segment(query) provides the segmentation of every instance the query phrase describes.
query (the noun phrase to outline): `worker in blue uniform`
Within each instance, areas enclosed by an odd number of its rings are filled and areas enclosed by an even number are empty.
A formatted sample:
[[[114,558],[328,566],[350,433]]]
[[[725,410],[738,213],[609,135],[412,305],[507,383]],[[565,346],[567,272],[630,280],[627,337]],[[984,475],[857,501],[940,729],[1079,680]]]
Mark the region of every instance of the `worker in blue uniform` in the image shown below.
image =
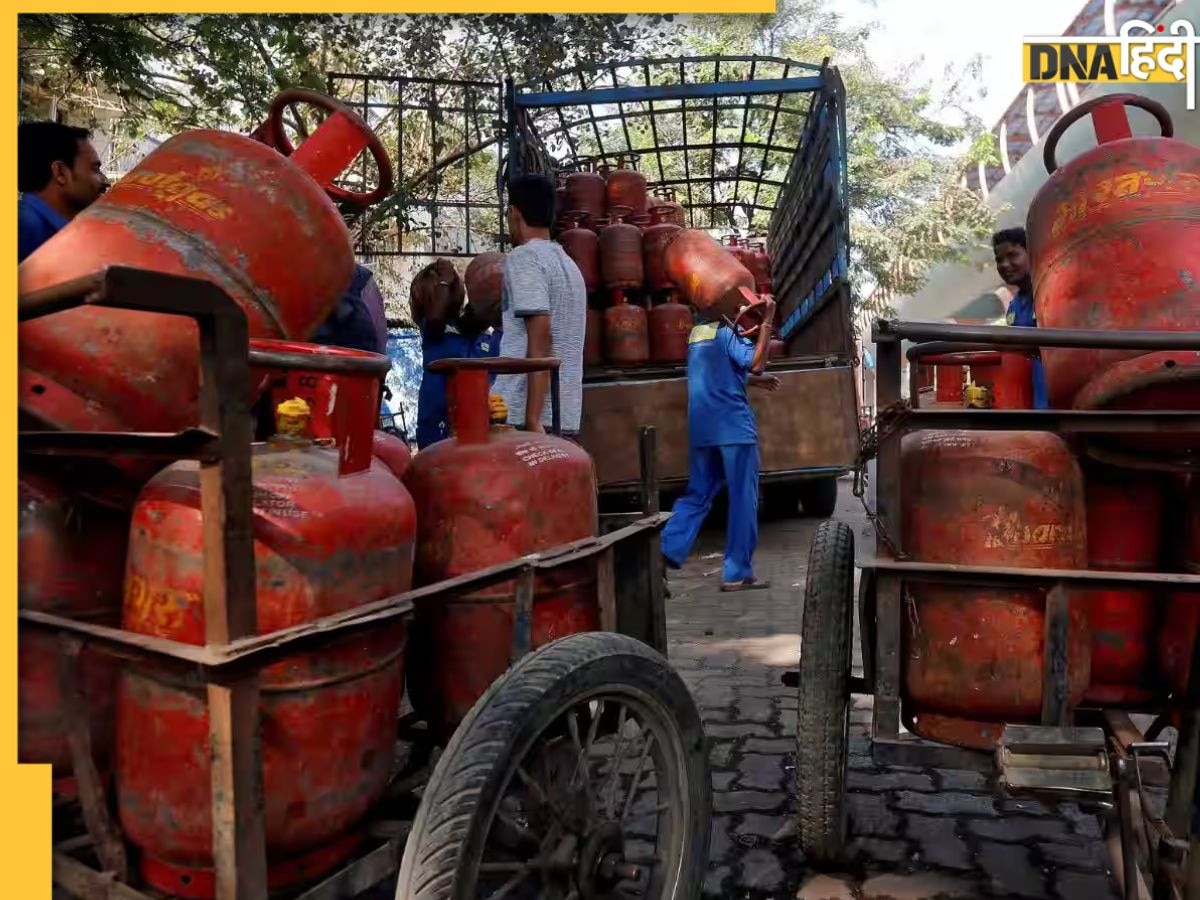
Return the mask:
[[[697,325],[690,334],[687,360],[689,481],[685,494],[675,503],[661,538],[662,553],[668,566],[679,569],[688,556],[701,527],[722,487],[729,495],[722,591],[735,591],[767,588],[767,582],[755,579],[752,559],[756,548],[759,477],[759,451],[755,417],[747,396],[747,384],[778,390],[779,378],[761,375],[766,363],[775,303],[766,298],[757,337],[753,342],[734,324],[726,320]]]
[[[110,183],[102,170],[100,157],[90,141],[91,134],[88,130],[49,121],[24,122],[18,126],[18,262],[22,261],[104,193]]]
[[[1006,321],[1009,326],[1034,327],[1038,325],[1035,309],[1030,260],[1027,247],[1027,236],[1024,228],[1017,227],[998,231],[993,236],[993,246],[997,272],[1005,283],[1016,290],[1007,309]],[[1043,365],[1039,353],[1035,350],[1032,370],[1034,409],[1049,409]]]
[[[439,259],[419,273],[414,281],[411,294],[413,314],[421,334],[423,368],[439,359],[497,357],[501,338],[496,328],[499,323],[499,304],[488,310],[466,298],[463,282],[449,260]],[[446,376],[425,370],[422,375],[418,396],[417,435],[418,450],[450,436]]]

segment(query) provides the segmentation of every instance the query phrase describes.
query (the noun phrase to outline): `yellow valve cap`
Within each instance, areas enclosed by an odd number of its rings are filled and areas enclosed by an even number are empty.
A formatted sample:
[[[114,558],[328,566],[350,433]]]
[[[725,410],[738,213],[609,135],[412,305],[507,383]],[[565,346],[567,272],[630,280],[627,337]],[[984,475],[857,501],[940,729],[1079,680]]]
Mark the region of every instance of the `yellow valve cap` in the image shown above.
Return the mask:
[[[302,436],[306,431],[311,414],[311,410],[309,404],[301,398],[294,398],[280,403],[276,409],[276,430],[278,434],[290,436]]]
[[[503,398],[498,394],[489,394],[489,414],[490,422],[502,424],[507,421],[508,413],[508,408]]]

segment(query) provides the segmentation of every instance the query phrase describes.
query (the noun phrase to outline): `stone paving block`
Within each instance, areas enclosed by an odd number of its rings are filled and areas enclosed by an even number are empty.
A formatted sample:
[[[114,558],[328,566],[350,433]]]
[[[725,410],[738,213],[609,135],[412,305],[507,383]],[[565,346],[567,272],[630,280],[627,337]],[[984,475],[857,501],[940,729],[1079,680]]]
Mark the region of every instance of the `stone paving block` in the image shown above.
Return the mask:
[[[1022,798],[1020,799],[1001,799],[997,801],[1002,811],[1006,814],[1018,814],[1030,816],[1050,816],[1050,810],[1043,804],[1035,800]]]
[[[703,896],[717,898],[727,897],[728,895],[723,888],[723,883],[732,874],[732,869],[728,866],[721,866],[716,868],[710,868],[706,875],[702,890]]]
[[[1070,840],[1039,843],[1038,847],[1041,854],[1048,864],[1058,867],[1063,867],[1088,871],[1107,871],[1111,863],[1102,840],[1077,837]]]
[[[791,752],[796,749],[796,743],[794,738],[775,738],[767,739],[751,738],[744,743],[743,751],[749,753],[780,754]]]
[[[862,887],[863,900],[962,900],[979,896],[979,888],[970,882],[934,873],[916,873],[911,875],[887,874],[874,877],[865,882]]]
[[[742,869],[737,881],[738,886],[750,890],[769,892],[780,888],[784,878],[784,871],[776,854],[766,849],[754,849],[747,852],[742,860]]]
[[[1107,900],[1111,898],[1116,899],[1119,895],[1113,880],[1108,875],[1097,873],[1082,873],[1070,871],[1058,872],[1055,881],[1055,895],[1063,900]]]
[[[994,799],[990,796],[952,792],[945,792],[929,794],[904,790],[899,793],[895,804],[896,808],[910,811],[944,815],[963,815],[988,817],[997,816]]]
[[[727,791],[732,783],[737,774],[736,772],[713,772],[711,776],[713,791]]]
[[[694,691],[694,696],[698,705],[704,710],[723,709],[732,705],[735,699],[734,691],[732,687],[709,678],[699,688]]]
[[[886,798],[880,794],[851,792],[847,794],[848,811],[850,819],[850,829],[853,834],[873,836],[895,837],[899,835],[901,820],[897,814],[888,808]]]
[[[911,855],[911,850],[905,841],[897,839],[887,839],[871,837],[856,837],[847,844],[847,857],[863,862],[869,862],[895,864],[907,860]]]
[[[709,862],[710,866],[722,860],[733,846],[730,835],[733,819],[727,816],[715,816],[712,820],[710,831],[709,850]]]
[[[1058,805],[1057,810],[1060,816],[1072,823],[1073,830],[1077,834],[1084,837],[1098,839],[1102,838],[1103,832],[1097,814],[1083,811],[1076,803],[1063,802]]]
[[[907,816],[905,833],[907,838],[917,843],[922,863],[954,869],[964,870],[974,868],[970,852],[959,831],[958,823],[952,817],[926,816],[914,813]]]
[[[967,770],[934,769],[933,772],[936,776],[941,789],[951,791],[987,792],[992,790],[992,786],[988,778],[981,773]]]
[[[781,755],[765,755],[754,753],[744,753],[737,765],[739,774],[738,781],[739,788],[750,788],[768,791],[780,791],[784,790],[785,776],[783,765],[785,757]]]
[[[754,813],[748,813],[743,817],[741,823],[733,830],[736,835],[748,835],[769,840],[774,837],[786,823],[787,819],[786,815],[766,815]]]
[[[738,722],[730,724],[714,724],[705,726],[705,732],[709,737],[718,738],[736,738],[748,736],[765,737],[772,737],[772,731],[763,724]]]
[[[933,779],[929,774],[920,772],[898,772],[887,770],[872,772],[851,769],[847,774],[847,786],[852,789],[884,791],[889,790],[909,790],[921,792],[929,792],[935,790]]]
[[[735,747],[732,741],[727,740],[718,742],[710,741],[709,748],[709,757],[710,765],[721,768],[728,766],[732,757]]]
[[[797,900],[857,900],[852,882],[847,878],[834,877],[827,875],[818,875],[804,882],[797,894]]]
[[[1019,845],[985,842],[980,845],[979,854],[980,864],[990,879],[994,893],[1011,894],[1026,898],[1042,898],[1047,897],[1042,870],[1035,865],[1027,848]]]
[[[714,809],[719,812],[740,812],[753,810],[762,811],[772,811],[782,806],[787,799],[782,792],[769,793],[758,791],[739,790],[715,794],[713,798]]]
[[[995,819],[981,819],[971,821],[969,827],[974,834],[986,839],[1014,843],[1024,843],[1032,838],[1040,840],[1055,840],[1066,836],[1068,832],[1067,824],[1061,820],[1048,817],[1031,817],[1008,815]]]
[[[775,719],[776,711],[771,700],[766,698],[740,696],[742,691],[738,690],[739,695],[736,706],[736,719],[740,721],[766,724]]]

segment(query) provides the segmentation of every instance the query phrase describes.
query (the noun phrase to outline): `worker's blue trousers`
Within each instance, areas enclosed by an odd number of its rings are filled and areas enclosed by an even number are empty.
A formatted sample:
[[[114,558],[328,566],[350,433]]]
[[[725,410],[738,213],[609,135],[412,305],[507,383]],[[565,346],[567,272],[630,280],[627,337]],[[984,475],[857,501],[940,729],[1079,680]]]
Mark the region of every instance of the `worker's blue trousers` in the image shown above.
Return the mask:
[[[756,443],[689,448],[689,479],[686,491],[674,504],[671,517],[665,526],[661,538],[662,552],[668,564],[677,568],[686,560],[705,518],[722,487],[728,490],[728,513],[723,578],[726,583],[746,580],[753,577],[752,559],[757,543],[757,526],[759,451]]]

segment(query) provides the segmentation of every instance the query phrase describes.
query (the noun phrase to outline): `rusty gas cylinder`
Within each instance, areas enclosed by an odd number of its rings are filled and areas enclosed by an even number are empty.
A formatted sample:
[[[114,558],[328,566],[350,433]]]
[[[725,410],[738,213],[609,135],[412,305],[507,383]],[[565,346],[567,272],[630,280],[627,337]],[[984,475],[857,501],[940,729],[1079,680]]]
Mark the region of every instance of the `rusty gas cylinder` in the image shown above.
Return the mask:
[[[453,436],[416,454],[405,480],[417,504],[418,534],[416,577],[418,587],[470,573],[596,534],[598,526],[597,490],[592,460],[580,446],[556,436],[516,431],[508,426],[488,427],[488,370],[517,375],[559,364],[558,360],[441,360],[430,369],[447,375]],[[508,668],[514,643],[514,629],[523,623],[514,613],[515,580],[417,601],[414,640],[410,646],[409,697],[443,736],[453,730],[477,700]],[[535,580],[529,639],[532,649],[572,633],[600,628],[594,567],[586,563],[539,574]]]
[[[768,349],[768,359],[777,359],[785,357],[787,353],[787,346],[785,341],[775,338],[769,340]]]
[[[403,479],[412,458],[412,453],[407,443],[396,435],[376,428],[372,436],[373,456],[385,466],[396,478]]]
[[[479,309],[497,309],[501,302],[505,254],[497,252],[484,252],[473,257],[464,274],[464,281],[467,295],[472,305]]]
[[[558,240],[566,253],[577,265],[583,278],[587,292],[592,293],[601,287],[599,238],[596,233],[582,226],[587,215],[579,211],[572,211],[565,217],[564,228],[559,235]]]
[[[680,227],[673,221],[675,213],[673,208],[662,203],[650,209],[650,223],[643,232],[643,255],[647,288],[652,291],[672,290],[675,286],[665,266],[664,255],[667,244],[680,231]]]
[[[584,349],[584,367],[594,367],[602,365],[604,358],[604,332],[605,318],[604,314],[600,309],[589,305],[587,312]]]
[[[1200,591],[1175,591],[1168,595],[1157,640],[1158,669],[1176,705],[1186,697],[1193,654],[1197,649],[1197,638],[1200,633]],[[1180,556],[1183,570],[1191,575],[1200,575],[1200,478],[1193,474],[1186,495],[1185,525]]]
[[[650,359],[655,362],[666,363],[687,362],[689,336],[694,323],[691,309],[685,305],[680,303],[671,294],[665,302],[652,307],[649,312],[649,339]]]
[[[1062,117],[1048,135],[1044,155],[1051,176],[1033,199],[1027,220],[1038,321],[1042,327],[1111,330],[1200,331],[1200,219],[1194,212],[1200,205],[1200,147],[1174,138],[1170,116],[1159,103],[1131,94],[1116,94],[1084,102]],[[1050,406],[1092,409],[1197,409],[1200,405],[1200,351],[1100,350],[1046,347],[1042,352]],[[1056,155],[1059,139],[1070,124],[1089,114],[1099,143],[1060,167]],[[1123,107],[1138,106],[1158,119],[1162,137],[1133,137]],[[1195,448],[1195,437],[1179,434],[1120,438],[1123,445],[1158,448],[1181,444]]]
[[[663,257],[667,272],[685,301],[696,307],[704,318],[715,319],[723,316],[733,319],[747,301],[746,292],[753,294],[754,276],[724,248],[704,231],[693,229],[683,229],[671,238],[667,244]]]
[[[772,294],[771,262],[763,242],[749,242],[747,246],[748,252],[747,259],[749,263],[748,267],[755,278],[755,289],[758,294]]]
[[[278,891],[313,879],[354,853],[366,837],[359,826],[385,792],[392,763],[407,623],[402,619],[294,654],[261,671],[262,795],[269,884]],[[411,586],[416,523],[413,502],[401,481],[370,457],[360,471],[346,469],[337,449],[305,439],[309,409],[300,399],[284,402],[277,411],[279,434],[266,444],[255,445],[251,463],[257,631],[263,635],[406,592]],[[128,839],[138,847],[142,878],[155,889],[176,897],[211,898],[217,894],[213,869],[209,718],[206,696],[153,667],[130,664],[123,670],[117,700],[117,792],[121,823]],[[166,468],[145,485],[132,517],[122,626],[129,631],[201,646],[207,643],[204,603],[204,534],[198,464],[184,461]],[[370,445],[377,409],[369,419],[355,423],[352,436]]]
[[[304,340],[323,323],[351,282],[355,263],[349,232],[331,198],[353,197],[332,182],[366,148],[379,160],[380,187],[359,200],[378,200],[391,189],[391,167],[382,144],[361,118],[340,103],[311,91],[283,91],[270,105],[269,122],[281,127],[283,108],[298,101],[318,103],[335,112],[290,156],[247,136],[212,130],[190,130],[167,140],[19,266],[19,290],[25,294],[94,273],[109,266],[128,266],[208,280],[221,287],[246,312],[250,335]],[[20,408],[49,428],[143,432],[179,431],[198,423],[199,331],[193,322],[171,315],[87,306],[19,324]]]
[[[905,436],[902,445],[902,482],[913,494],[902,499],[902,549],[920,562],[1034,568],[1084,568],[1087,560],[1083,482],[1080,469],[1068,447],[1057,435],[1039,432],[922,431]],[[982,750],[993,749],[1005,723],[1036,723],[1041,719],[1046,590],[1032,587],[1008,588],[914,582],[907,585],[902,675],[904,711],[911,731],[931,739]],[[1069,590],[1067,647],[1069,704],[1080,702],[1089,679],[1090,635],[1087,628],[1086,603],[1079,592]]]
[[[607,209],[612,216],[618,208],[628,208],[633,215],[645,213],[647,208],[647,189],[645,177],[633,167],[636,157],[632,155],[618,156],[617,167],[607,169],[605,176]]]
[[[111,627],[119,627],[129,523],[129,514],[106,509],[79,497],[50,475],[21,471],[18,483],[18,607]],[[56,634],[22,627],[18,639],[18,763],[51,764],[56,794],[75,795],[72,760],[64,725],[65,709],[60,691],[59,662],[62,652]],[[78,657],[94,761],[103,772],[110,760],[115,690],[119,661],[86,644]]]
[[[624,220],[629,213],[628,207],[614,209],[610,223],[599,232],[599,246],[602,276],[605,287],[611,290],[626,290],[642,288],[644,276],[642,234],[638,227]]]
[[[1165,482],[1154,474],[1090,464],[1085,471],[1088,559],[1088,568],[1117,571],[1159,571],[1162,555],[1162,528],[1165,505]],[[1153,592],[1145,588],[1095,588],[1081,592],[1085,595],[1092,638],[1091,679],[1085,699],[1106,707],[1123,706],[1151,699],[1150,680],[1153,674],[1150,663],[1159,615]]]
[[[684,208],[677,200],[674,190],[669,188],[660,188],[655,190],[653,206],[664,206],[671,210],[671,215],[666,220],[682,228],[687,227],[686,214]]]
[[[650,351],[647,312],[642,307],[628,302],[621,291],[615,293],[613,305],[606,309],[604,315],[604,344],[606,361],[614,366],[642,365],[650,359]]]
[[[594,172],[576,172],[567,176],[565,182],[567,209],[582,212],[593,218],[604,216],[606,211],[606,185],[604,177]]]

